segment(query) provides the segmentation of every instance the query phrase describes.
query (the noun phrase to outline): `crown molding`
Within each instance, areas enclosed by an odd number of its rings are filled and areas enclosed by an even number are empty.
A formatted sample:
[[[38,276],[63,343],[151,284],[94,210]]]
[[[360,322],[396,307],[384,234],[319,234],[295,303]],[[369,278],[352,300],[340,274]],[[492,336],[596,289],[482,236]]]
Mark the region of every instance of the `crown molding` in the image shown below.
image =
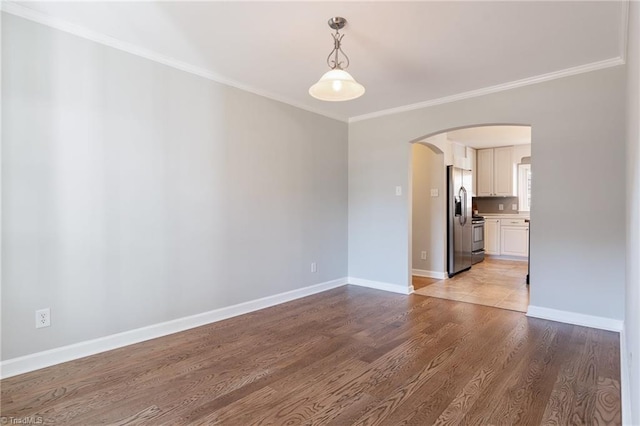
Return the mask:
[[[556,79],[611,67],[621,65],[625,63],[621,57],[617,57],[609,59],[553,72],[506,83],[475,90],[431,100],[403,106],[379,111],[349,118],[349,123],[361,121],[379,117],[401,113],[462,100],[486,95]]]
[[[348,122],[348,118],[344,116],[311,107],[290,99],[270,92],[255,88],[220,75],[205,69],[150,50],[137,45],[119,40],[115,38],[40,12],[22,5],[17,4],[10,1],[2,0],[0,4],[0,10],[7,13],[83,38],[101,44],[189,73],[228,86],[232,87],[304,110],[343,122]]]
[[[421,102],[383,110],[356,116],[348,117],[312,107],[282,96],[270,92],[255,88],[225,77],[208,70],[112,37],[40,12],[22,5],[5,0],[0,0],[0,10],[19,17],[101,44],[213,81],[227,86],[232,87],[313,113],[343,122],[350,123],[391,115],[482,96],[534,84],[625,64],[627,51],[628,33],[629,0],[621,2],[620,55],[617,57],[501,84]]]

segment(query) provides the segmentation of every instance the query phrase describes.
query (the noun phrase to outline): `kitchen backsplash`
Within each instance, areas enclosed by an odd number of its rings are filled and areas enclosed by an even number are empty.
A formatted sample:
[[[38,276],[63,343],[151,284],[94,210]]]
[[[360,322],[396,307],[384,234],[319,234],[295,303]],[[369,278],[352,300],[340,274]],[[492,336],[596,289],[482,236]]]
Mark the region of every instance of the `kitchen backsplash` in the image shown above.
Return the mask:
[[[509,214],[518,213],[518,197],[473,197],[472,203],[479,213],[504,213]],[[498,209],[501,203],[503,206],[503,210]],[[513,205],[515,205],[516,209],[512,209]]]

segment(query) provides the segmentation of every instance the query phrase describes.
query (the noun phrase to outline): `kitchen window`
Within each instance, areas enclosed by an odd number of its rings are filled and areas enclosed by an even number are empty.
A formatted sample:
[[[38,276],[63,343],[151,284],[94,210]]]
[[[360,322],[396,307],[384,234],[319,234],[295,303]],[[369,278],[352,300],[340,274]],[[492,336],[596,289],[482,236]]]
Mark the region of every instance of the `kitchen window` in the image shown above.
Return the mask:
[[[529,212],[531,205],[531,164],[518,164],[518,192],[519,208],[519,212]]]

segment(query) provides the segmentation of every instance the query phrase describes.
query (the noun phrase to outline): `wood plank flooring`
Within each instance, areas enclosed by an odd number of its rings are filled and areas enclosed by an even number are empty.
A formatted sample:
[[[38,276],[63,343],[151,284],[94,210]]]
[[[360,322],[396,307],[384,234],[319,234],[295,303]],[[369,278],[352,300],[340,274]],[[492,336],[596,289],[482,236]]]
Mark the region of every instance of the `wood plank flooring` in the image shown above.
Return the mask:
[[[296,424],[369,425],[456,425],[620,424],[620,376],[618,334],[526,317],[523,313],[417,295],[404,296],[353,286],[346,286],[292,302],[176,334],[10,378],[1,381],[1,415],[21,419],[42,417],[44,424],[87,425],[187,425],[292,425]]]
[[[529,289],[526,284],[527,262],[498,259],[487,257],[483,262],[473,265],[470,270],[460,273],[449,279],[443,280],[438,280],[431,278],[413,277],[413,284],[416,294],[500,308],[526,312],[529,304]]]

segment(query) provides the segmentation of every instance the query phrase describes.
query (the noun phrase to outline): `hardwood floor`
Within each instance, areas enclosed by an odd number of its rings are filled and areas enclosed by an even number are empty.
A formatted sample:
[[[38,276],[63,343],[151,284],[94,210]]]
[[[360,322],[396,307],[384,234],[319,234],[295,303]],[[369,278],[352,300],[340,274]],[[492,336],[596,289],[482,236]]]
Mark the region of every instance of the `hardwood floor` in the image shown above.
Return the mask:
[[[497,259],[487,257],[483,262],[473,265],[471,269],[446,280],[437,280],[430,278],[413,277],[413,284],[416,294],[500,308],[526,312],[529,302],[529,289],[526,284],[527,262]]]
[[[176,334],[0,381],[2,415],[17,418],[43,418],[46,424],[252,425],[274,424],[395,425],[620,424],[619,350],[617,333],[530,318],[518,312],[416,295],[405,296],[351,286],[346,286],[292,302]]]

